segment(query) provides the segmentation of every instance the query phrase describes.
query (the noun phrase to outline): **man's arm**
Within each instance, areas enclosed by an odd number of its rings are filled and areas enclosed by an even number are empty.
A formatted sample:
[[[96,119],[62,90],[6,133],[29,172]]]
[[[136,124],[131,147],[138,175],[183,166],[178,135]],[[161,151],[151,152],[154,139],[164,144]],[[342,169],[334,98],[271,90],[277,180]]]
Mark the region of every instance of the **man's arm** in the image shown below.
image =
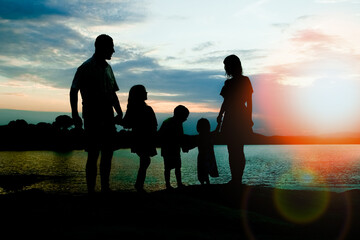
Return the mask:
[[[115,92],[114,91],[113,102],[113,106],[117,114],[117,116],[115,118],[116,123],[119,124],[120,124],[123,117],[123,113],[121,108],[119,100]]]
[[[71,88],[70,91],[70,102],[72,113],[72,117],[74,122],[75,128],[82,128],[82,120],[80,116],[79,117],[78,108],[78,94],[79,90],[74,88]]]

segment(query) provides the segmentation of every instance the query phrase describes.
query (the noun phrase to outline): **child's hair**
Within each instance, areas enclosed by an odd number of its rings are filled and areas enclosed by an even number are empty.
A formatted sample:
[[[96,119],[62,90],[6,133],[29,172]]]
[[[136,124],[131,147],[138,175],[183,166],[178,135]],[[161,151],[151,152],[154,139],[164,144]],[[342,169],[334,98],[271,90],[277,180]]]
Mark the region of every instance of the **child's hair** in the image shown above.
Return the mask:
[[[198,120],[197,125],[197,129],[198,133],[206,133],[210,132],[210,123],[207,118],[202,118]]]
[[[174,110],[174,116],[179,117],[177,118],[182,118],[186,119],[189,115],[189,111],[186,107],[182,105],[178,105]]]
[[[147,95],[146,88],[142,85],[135,85],[130,89],[128,99],[128,106],[132,106],[143,102],[146,100],[146,93]]]

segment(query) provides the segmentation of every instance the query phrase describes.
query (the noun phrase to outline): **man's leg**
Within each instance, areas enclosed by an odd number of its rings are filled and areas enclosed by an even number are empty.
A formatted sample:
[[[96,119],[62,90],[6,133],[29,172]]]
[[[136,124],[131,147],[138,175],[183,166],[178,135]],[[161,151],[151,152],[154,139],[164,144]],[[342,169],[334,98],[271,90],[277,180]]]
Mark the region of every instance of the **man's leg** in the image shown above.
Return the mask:
[[[166,187],[167,189],[171,189],[172,188],[170,182],[170,174],[171,170],[167,168],[166,167],[164,172]]]
[[[113,155],[113,151],[111,150],[102,150],[101,153],[100,171],[101,179],[101,191],[104,192],[108,191],[110,190],[109,185],[109,180],[111,168],[111,164]]]
[[[175,168],[175,174],[177,182],[178,187],[180,188],[184,186],[182,183],[181,169],[182,168],[179,167]]]
[[[89,150],[88,152],[88,156],[86,166],[86,179],[88,191],[90,193],[94,193],[95,191],[96,180],[97,172],[97,160],[99,156],[99,151],[95,150]]]

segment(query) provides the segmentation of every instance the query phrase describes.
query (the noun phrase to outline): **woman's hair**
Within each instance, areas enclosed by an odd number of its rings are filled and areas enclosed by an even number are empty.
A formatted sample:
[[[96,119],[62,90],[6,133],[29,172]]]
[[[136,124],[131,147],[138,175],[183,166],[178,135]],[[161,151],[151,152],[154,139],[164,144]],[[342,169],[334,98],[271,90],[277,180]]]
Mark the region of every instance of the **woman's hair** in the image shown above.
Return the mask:
[[[209,133],[210,131],[210,123],[207,118],[202,118],[198,120],[196,128],[197,128],[198,133]]]
[[[225,66],[225,71],[227,76],[230,77],[241,76],[243,75],[243,71],[241,62],[239,58],[235,55],[230,55],[226,57],[223,62]]]
[[[128,107],[135,106],[133,105],[138,105],[145,102],[146,98],[146,88],[142,85],[135,85],[130,89],[128,99]]]

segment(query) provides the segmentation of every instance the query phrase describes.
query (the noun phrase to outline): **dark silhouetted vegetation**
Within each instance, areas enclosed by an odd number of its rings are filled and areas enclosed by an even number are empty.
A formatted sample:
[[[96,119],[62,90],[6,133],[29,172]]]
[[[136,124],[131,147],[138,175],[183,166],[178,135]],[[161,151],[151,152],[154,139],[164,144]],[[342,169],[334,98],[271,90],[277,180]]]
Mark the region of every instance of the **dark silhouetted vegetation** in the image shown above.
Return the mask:
[[[75,128],[72,118],[67,115],[59,115],[53,123],[40,122],[36,124],[29,124],[26,120],[21,119],[10,121],[8,125],[0,126],[0,151],[9,150],[46,150],[63,151],[80,150],[84,149],[84,130],[81,128]],[[127,143],[130,137],[128,132],[121,130],[123,131],[118,132],[116,138],[116,149],[129,147]]]
[[[74,128],[72,118],[66,115],[59,115],[52,124],[43,122],[40,122],[36,124],[28,124],[25,120],[21,119],[10,121],[8,125],[0,126],[0,131],[1,135],[0,142],[0,150],[65,150],[82,149],[83,130],[81,129]]]

